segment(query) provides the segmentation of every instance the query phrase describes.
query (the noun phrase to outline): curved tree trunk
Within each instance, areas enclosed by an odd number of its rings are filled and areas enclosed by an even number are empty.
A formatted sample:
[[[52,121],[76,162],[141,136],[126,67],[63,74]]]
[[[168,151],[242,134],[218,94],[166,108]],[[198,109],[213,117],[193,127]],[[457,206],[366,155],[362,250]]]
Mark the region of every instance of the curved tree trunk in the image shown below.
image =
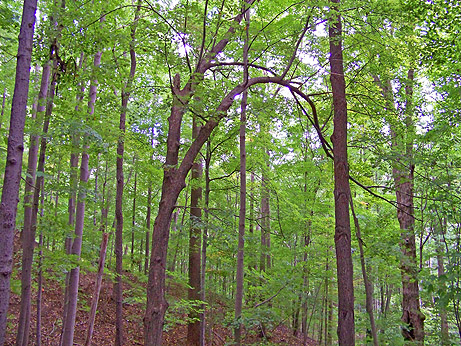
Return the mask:
[[[334,14],[333,21],[329,28],[330,48],[330,64],[331,72],[330,77],[332,89],[334,117],[334,131],[331,137],[333,145],[335,187],[334,191],[335,205],[335,241],[337,268],[338,290],[338,340],[340,346],[355,346],[354,307],[353,268],[351,250],[351,233],[349,213],[350,190],[349,181],[349,171],[347,155],[347,109],[342,49],[342,29],[341,18],[339,14]],[[337,12],[341,0],[331,0],[332,4],[331,12]]]
[[[35,15],[37,4],[37,0],[24,0],[19,39],[16,70],[15,87],[12,102],[9,137],[8,136],[7,154],[0,209],[0,346],[4,346],[6,330],[10,291],[10,281],[13,259],[13,243],[17,209],[22,167],[22,161],[24,146],[24,131],[29,84],[30,70],[33,36],[35,25]]]

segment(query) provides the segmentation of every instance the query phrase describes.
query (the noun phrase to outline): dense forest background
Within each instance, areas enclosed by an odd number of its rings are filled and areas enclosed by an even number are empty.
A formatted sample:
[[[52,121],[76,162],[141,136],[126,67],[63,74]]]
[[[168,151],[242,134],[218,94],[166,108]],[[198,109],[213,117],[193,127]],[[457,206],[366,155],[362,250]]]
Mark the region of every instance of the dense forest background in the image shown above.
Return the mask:
[[[0,213],[0,345],[107,345],[238,345],[243,344],[332,345],[459,345],[461,338],[461,218],[460,201],[461,7],[457,0],[290,1],[140,0],[125,1],[3,0],[0,4],[0,93],[2,100],[0,123],[0,170],[3,189]]]

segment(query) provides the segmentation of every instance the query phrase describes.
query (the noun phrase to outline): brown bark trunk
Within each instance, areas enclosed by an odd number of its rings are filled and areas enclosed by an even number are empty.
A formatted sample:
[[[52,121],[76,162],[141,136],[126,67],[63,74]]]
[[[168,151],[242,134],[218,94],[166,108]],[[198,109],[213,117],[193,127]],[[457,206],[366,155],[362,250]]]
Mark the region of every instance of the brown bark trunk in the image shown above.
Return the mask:
[[[353,270],[351,251],[351,232],[349,214],[349,207],[350,193],[347,152],[347,109],[342,49],[342,29],[341,18],[339,14],[335,14],[329,28],[330,48],[330,64],[331,72],[330,77],[332,89],[334,116],[334,130],[331,138],[333,145],[335,187],[334,191],[335,203],[335,241],[338,284],[338,340],[340,346],[351,346],[355,344],[354,305]],[[332,13],[339,10],[340,0],[332,0]]]
[[[151,216],[152,191],[152,184],[150,181],[149,183],[147,201],[146,225],[145,242],[145,251],[144,270],[144,274],[147,274],[148,270],[149,247],[150,240]]]
[[[193,164],[191,174],[191,182],[192,186],[191,190],[190,217],[191,224],[189,238],[189,278],[188,282],[189,284],[188,297],[189,301],[195,301],[200,300],[201,283],[200,276],[201,263],[200,259],[201,255],[201,216],[202,216],[200,203],[202,198],[202,189],[200,185],[200,181],[202,177],[202,164],[201,159],[197,158]],[[193,346],[200,346],[200,316],[198,312],[199,305],[193,302],[192,308],[189,312],[189,321],[187,331],[187,344]],[[193,122],[193,139],[195,139],[200,129],[195,116]]]
[[[123,265],[123,209],[122,207],[124,182],[123,169],[125,134],[125,127],[127,106],[131,91],[136,69],[135,37],[141,4],[141,0],[138,0],[138,2],[131,31],[130,54],[130,72],[126,83],[122,92],[120,120],[119,127],[119,135],[117,149],[116,172],[117,183],[116,188],[116,202],[115,211],[117,223],[116,222],[115,243],[116,267],[116,274],[114,283],[115,303],[116,316],[115,325],[115,346],[122,346],[124,343],[123,328],[123,289],[122,285]]]
[[[75,226],[75,213],[78,183],[79,145],[80,139],[78,133],[72,133],[71,138],[70,172],[70,190],[68,204],[68,223],[69,227],[66,236],[64,244],[65,253],[69,255],[71,251],[72,241],[72,235],[71,231]],[[70,276],[70,272],[67,272],[66,276],[64,293],[63,316],[62,320],[65,321],[67,317],[68,303],[68,292]],[[79,83],[79,92],[77,93],[75,111],[77,114],[81,102],[84,96],[84,88],[83,83]],[[84,54],[81,53],[78,70],[81,70],[83,65],[84,58]],[[61,338],[60,343],[63,342]]]
[[[209,210],[210,182],[210,176],[211,152],[210,141],[208,140],[206,145],[205,168],[205,181],[204,204],[204,225],[202,241],[201,275],[201,285],[200,300],[205,303],[206,295],[205,289],[206,273],[207,251],[208,232],[209,216]],[[202,311],[200,317],[200,345],[205,346],[206,342],[206,320],[205,305],[206,304],[202,303]]]
[[[444,225],[441,225],[441,233],[438,237],[437,254],[437,272],[439,279],[445,274],[444,257],[444,243],[443,239],[444,229]],[[446,346],[450,345],[449,331],[447,311],[445,307],[441,307],[439,312],[440,316],[441,340],[441,345]],[[439,288],[443,291],[446,291],[446,287],[444,283],[440,283],[441,287]]]
[[[0,129],[1,129],[3,121],[4,114],[6,101],[6,90],[7,92],[6,86],[3,91],[2,100],[2,106],[0,116]]]
[[[35,24],[35,15],[37,4],[37,0],[24,0],[19,39],[16,70],[15,86],[12,103],[9,135],[8,138],[7,153],[0,209],[0,333],[0,346],[4,346],[7,323],[7,313],[9,304],[10,288],[10,281],[13,259],[13,243],[15,227],[22,166],[22,159],[24,148],[24,130],[29,84],[30,70],[33,36]]]
[[[390,121],[391,143],[393,154],[397,157],[393,163],[392,168],[397,204],[397,215],[401,232],[400,248],[402,255],[400,266],[402,281],[402,308],[403,312],[401,320],[408,327],[402,328],[402,334],[405,340],[414,341],[420,345],[424,345],[424,321],[425,317],[420,310],[418,276],[418,268],[416,255],[414,207],[413,196],[414,172],[413,147],[414,126],[413,119],[413,91],[414,69],[408,71],[407,81],[405,89],[406,103],[404,112],[405,116],[404,123],[407,131],[406,136],[397,128],[395,122]],[[380,86],[388,109],[395,111],[394,101],[391,82],[388,80],[383,82],[375,75],[375,82]]]
[[[36,310],[36,346],[41,346],[42,334],[41,336],[42,316],[42,292],[43,282],[42,278],[43,278],[42,274],[43,246],[43,232],[41,229],[39,236],[39,241],[38,245],[39,247],[38,262],[37,285]],[[41,198],[41,209],[40,214],[42,218],[44,214],[44,195],[42,192]],[[44,187],[42,183],[41,189],[43,192]]]
[[[102,239],[100,249],[98,268],[97,278],[95,284],[94,292],[92,296],[91,308],[89,316],[87,333],[86,335],[85,346],[91,346],[91,340],[93,335],[94,325],[97,309],[100,292],[103,277],[106,254],[108,239],[109,234],[104,232],[102,235]]]
[[[79,259],[81,253],[82,239],[84,224],[86,189],[89,176],[89,168],[88,170],[89,157],[86,151],[88,147],[86,144],[82,153],[80,172],[80,182],[76,212],[75,233],[75,237],[73,241],[70,253]],[[79,275],[79,265],[71,270],[69,280],[68,297],[66,319],[63,323],[62,342],[62,346],[73,346],[73,341],[77,306]]]
[[[134,194],[133,198],[132,209],[132,220],[131,241],[131,266],[133,269],[134,261],[135,263],[134,254],[135,232],[136,214],[136,207],[137,187],[137,171],[135,171],[134,182],[133,194]],[[133,159],[133,164],[135,163],[135,159]]]
[[[88,151],[89,149],[88,138],[83,137],[83,149],[81,157],[79,185],[75,219],[75,232],[73,241],[69,253],[76,256],[78,260],[80,259],[84,224],[86,192],[89,175],[89,158]],[[65,308],[63,324],[63,329],[61,339],[61,346],[72,346],[74,334],[76,314],[78,294],[79,274],[79,265],[70,271],[68,284],[66,290],[67,294],[65,297]],[[97,88],[98,82],[96,78],[91,82],[89,92],[88,113],[87,120],[93,116],[97,93]],[[102,52],[96,52],[93,65],[95,69],[100,65]]]
[[[46,137],[41,138],[39,161],[37,171],[42,173],[36,180],[34,190],[32,210],[28,216],[27,225],[27,229],[24,227],[23,238],[22,273],[21,276],[21,307],[16,346],[27,346],[29,337],[30,317],[31,283],[32,266],[35,243],[35,236],[37,224],[40,195],[44,180],[44,173],[47,142]],[[57,51],[52,50],[54,53],[52,58],[53,64],[53,74],[47,97],[47,101],[42,133],[47,135],[50,119],[52,112],[57,80],[57,61],[56,57]]]
[[[35,184],[35,178],[38,158],[39,138],[38,134],[32,134],[30,139],[27,174],[26,178],[24,202],[24,220],[22,236],[23,246],[23,251],[21,283],[21,300],[20,315],[18,323],[18,328],[16,340],[16,345],[27,345],[28,340],[30,317],[30,308],[31,282],[30,284],[32,257],[35,240],[32,236],[32,219],[33,209],[34,189],[39,188]],[[35,133],[39,132],[38,128],[43,123],[43,116],[46,106],[45,106],[51,68],[50,64],[46,63],[43,68],[36,112],[33,113],[32,117],[35,121],[36,126]]]
[[[270,213],[269,190],[267,182],[267,175],[264,171],[262,175],[261,188],[261,247],[260,270],[265,271],[270,268]]]
[[[239,151],[240,151],[240,192],[239,213],[238,236],[238,248],[236,268],[236,282],[235,305],[235,317],[236,326],[234,330],[234,341],[235,345],[241,345],[241,338],[242,326],[241,319],[243,300],[244,278],[244,255],[245,233],[246,203],[247,184],[246,183],[246,123],[247,115],[246,117],[248,92],[246,89],[242,95],[241,106]],[[244,68],[243,81],[245,84],[248,80],[248,53],[249,31],[250,19],[248,11],[245,15],[245,20],[246,24],[245,29],[246,35],[243,50],[243,58]]]
[[[366,310],[369,316],[372,336],[374,346],[378,346],[379,345],[378,341],[377,330],[374,317],[373,308],[373,287],[368,277],[363,246],[363,242],[361,236],[360,225],[357,217],[355,213],[354,208],[352,197],[351,196],[350,204],[355,226],[356,230],[356,236],[358,241],[362,274],[364,282],[366,298]]]
[[[182,118],[194,93],[197,86],[203,78],[204,74],[210,67],[210,60],[225,48],[230,39],[225,38],[215,44],[211,50],[206,54],[204,60],[200,60],[196,69],[183,89],[180,89],[181,83],[179,74],[175,75],[172,86],[173,98],[170,116],[168,120],[169,124],[167,143],[167,149],[162,186],[162,193],[157,217],[154,226],[147,292],[147,300],[146,313],[144,319],[144,337],[146,346],[161,345],[164,315],[168,305],[165,299],[165,275],[167,251],[171,218],[179,194],[185,186],[185,179],[199,151],[221,119],[225,117],[236,96],[252,85],[262,83],[277,83],[281,85],[289,86],[289,82],[284,80],[280,77],[258,77],[249,79],[248,83],[238,85],[224,97],[214,113],[218,116],[211,118],[202,126],[196,139],[192,142],[181,163],[178,166],[178,159],[181,135],[181,126]],[[233,22],[239,23],[248,8],[236,17]],[[235,31],[234,26],[228,29],[228,35],[232,35]],[[293,92],[302,94],[299,90],[292,88]],[[253,1],[249,0],[247,5],[251,5]]]
[[[414,72],[411,68],[408,72],[408,80],[405,89],[406,95],[405,118],[405,125],[407,129],[407,139],[404,143],[404,151],[399,158],[393,168],[393,174],[396,191],[396,196],[398,209],[397,214],[401,231],[401,242],[400,246],[402,254],[401,264],[402,284],[403,293],[402,304],[403,313],[402,320],[409,328],[402,328],[402,334],[406,340],[413,341],[420,345],[424,345],[424,321],[425,317],[420,310],[419,299],[418,270],[417,265],[415,235],[414,224],[415,224],[413,194],[414,173],[413,150],[413,133],[414,129],[412,100],[413,96],[413,88]],[[393,134],[393,147],[399,146],[397,135],[397,131],[391,127],[391,131]]]

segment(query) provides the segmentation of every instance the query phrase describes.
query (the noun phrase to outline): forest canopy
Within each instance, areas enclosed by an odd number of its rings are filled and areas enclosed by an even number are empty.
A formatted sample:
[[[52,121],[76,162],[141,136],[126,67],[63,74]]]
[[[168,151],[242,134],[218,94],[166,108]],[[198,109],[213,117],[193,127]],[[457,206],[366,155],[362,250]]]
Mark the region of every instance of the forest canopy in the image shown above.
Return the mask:
[[[461,271],[460,157],[461,62],[461,4],[455,0],[359,0],[291,1],[139,0],[125,1],[5,0],[0,3],[0,164],[2,195],[0,210],[0,345],[128,345],[356,345],[453,345],[461,341]]]

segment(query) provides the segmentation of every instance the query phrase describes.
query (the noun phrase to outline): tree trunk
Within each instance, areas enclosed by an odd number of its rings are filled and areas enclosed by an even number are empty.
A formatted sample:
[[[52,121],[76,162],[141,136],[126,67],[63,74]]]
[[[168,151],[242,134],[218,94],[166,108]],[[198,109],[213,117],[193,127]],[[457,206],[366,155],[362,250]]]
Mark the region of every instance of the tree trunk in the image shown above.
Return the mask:
[[[2,100],[2,106],[0,114],[0,129],[1,129],[3,121],[4,114],[6,101],[6,90],[7,92],[6,86],[3,91]]]
[[[200,203],[202,198],[202,189],[200,183],[202,176],[202,163],[200,158],[197,158],[192,166],[191,177],[191,186],[190,218],[191,224],[189,238],[189,265],[188,282],[189,286],[188,293],[188,301],[194,301],[188,315],[189,321],[187,331],[187,344],[193,346],[200,346],[200,316],[198,310],[200,305],[194,302],[200,300],[201,282],[201,277],[200,273],[201,265],[201,216],[202,216]],[[197,123],[197,119],[194,115],[192,133],[193,141],[197,138],[200,127]]]
[[[89,161],[89,156],[86,151],[90,148],[85,143],[82,155],[80,173],[80,182],[76,212],[75,233],[75,237],[73,241],[70,253],[80,259],[84,221],[85,209],[86,189],[89,176],[89,171],[88,167]],[[79,265],[71,270],[69,280],[68,297],[66,319],[63,323],[62,342],[61,346],[72,346],[74,334],[78,295],[79,273]]]
[[[30,70],[33,36],[35,24],[35,15],[37,4],[37,0],[24,0],[19,39],[16,70],[15,86],[12,103],[9,135],[8,138],[7,153],[0,209],[0,333],[0,346],[4,346],[7,323],[7,313],[9,304],[10,288],[10,281],[13,259],[13,242],[16,223],[16,218],[22,166],[22,159],[24,148],[24,130],[29,84]]]
[[[200,301],[205,302],[206,296],[205,291],[207,252],[208,231],[209,225],[209,210],[210,182],[210,176],[211,152],[210,141],[208,140],[206,145],[205,168],[205,182],[204,205],[204,225],[202,243],[201,273],[201,282]],[[202,303],[202,312],[200,318],[200,346],[205,346],[206,342],[206,321],[205,304],[206,303]]]
[[[149,181],[148,191],[147,202],[146,224],[145,243],[145,251],[144,270],[144,274],[147,274],[148,270],[149,247],[150,240],[151,216],[152,191],[152,183]]]
[[[120,120],[119,127],[119,135],[117,149],[116,172],[117,181],[116,192],[116,202],[115,211],[117,223],[116,222],[115,244],[116,266],[116,274],[114,284],[116,316],[115,325],[116,332],[115,335],[115,346],[121,346],[124,344],[123,333],[123,291],[122,282],[123,268],[122,264],[123,258],[123,209],[122,207],[124,182],[123,169],[125,134],[125,127],[127,107],[131,91],[136,69],[135,38],[136,31],[141,5],[141,0],[138,0],[133,24],[131,30],[130,53],[130,71],[126,83],[122,92]]]
[[[39,160],[37,170],[41,175],[36,179],[34,191],[32,210],[28,216],[27,224],[28,228],[24,228],[23,237],[22,272],[21,277],[21,308],[16,346],[27,346],[29,337],[30,315],[31,287],[31,280],[34,246],[35,248],[35,236],[37,224],[41,187],[43,187],[47,140],[43,135],[41,139]],[[52,61],[53,61],[53,70],[52,79],[48,93],[45,115],[42,132],[45,136],[48,132],[49,123],[52,112],[57,80],[57,61],[56,57],[57,53],[57,46],[54,45]]]
[[[373,288],[372,284],[369,280],[368,276],[363,247],[363,241],[361,237],[361,234],[359,222],[354,210],[354,207],[352,198],[351,196],[350,204],[355,226],[356,230],[356,236],[358,241],[362,274],[364,282],[366,298],[366,310],[369,316],[370,321],[371,331],[374,346],[378,346],[379,345],[378,341],[377,330],[374,317],[373,308]]]
[[[270,213],[269,190],[267,182],[267,174],[263,171],[262,175],[261,188],[261,250],[260,267],[260,271],[265,271],[270,268]]]
[[[236,326],[234,330],[234,344],[240,346],[242,329],[241,316],[242,312],[244,283],[244,256],[245,234],[246,202],[247,185],[246,182],[246,130],[247,118],[246,114],[247,108],[248,90],[245,90],[242,95],[241,106],[240,126],[239,133],[240,138],[239,142],[240,160],[240,192],[239,213],[238,236],[238,247],[236,269],[236,282],[235,305],[235,320]],[[243,83],[247,83],[249,77],[248,72],[248,49],[249,35],[250,13],[246,11],[245,18],[245,29],[246,35],[243,50],[243,61],[244,65],[243,78]]]
[[[334,130],[331,139],[333,146],[335,186],[334,190],[335,204],[335,241],[338,284],[338,340],[340,346],[351,346],[355,344],[354,305],[353,270],[351,251],[351,232],[349,214],[350,188],[349,183],[349,171],[347,155],[347,109],[342,49],[342,29],[341,18],[339,14],[334,14],[329,28],[330,48],[330,64],[331,72],[330,77],[332,89],[334,117]],[[331,10],[332,14],[339,10],[340,0],[331,0],[332,4]]]
[[[103,277],[106,254],[108,239],[109,234],[104,232],[102,235],[102,239],[100,249],[98,268],[97,278],[95,284],[94,292],[92,296],[91,308],[88,323],[88,327],[84,346],[91,346],[91,340],[93,335],[94,325],[97,309],[100,292]]]
[[[416,254],[416,249],[414,225],[415,224],[413,194],[414,172],[413,147],[413,134],[414,128],[413,119],[413,108],[412,104],[414,72],[412,68],[408,72],[408,80],[405,90],[406,97],[405,116],[405,123],[408,133],[404,151],[393,167],[393,174],[396,191],[397,207],[398,205],[397,216],[399,221],[401,232],[401,242],[400,246],[402,254],[401,265],[403,293],[402,307],[403,311],[402,320],[408,327],[401,330],[405,340],[414,341],[419,345],[424,345],[424,321],[425,317],[420,310],[419,297],[418,272]],[[393,134],[393,147],[401,145],[397,141],[397,132],[391,127],[391,131]]]
[[[37,287],[36,310],[36,346],[41,346],[41,340],[42,312],[42,285],[43,287],[42,278],[43,278],[42,273],[43,248],[43,232],[44,231],[40,230],[39,239],[39,251],[37,281]],[[44,210],[44,195],[42,192],[41,199],[41,210],[40,214],[43,218]],[[42,183],[41,190],[43,191],[44,187]]]
[[[445,256],[444,246],[446,245],[444,240],[445,238],[447,219],[439,220],[440,226],[440,231],[437,238],[437,272],[439,281],[445,273],[444,254]],[[441,346],[446,346],[450,345],[449,329],[447,311],[446,307],[441,307],[439,312],[440,316],[441,342]],[[439,288],[442,292],[446,293],[446,284],[441,281]]]
[[[132,212],[132,221],[131,242],[131,265],[133,269],[133,266],[135,261],[134,257],[134,253],[135,233],[136,211],[137,183],[137,172],[135,167],[134,186],[133,191],[134,197],[133,195]],[[135,157],[133,160],[133,165],[135,162]]]
[[[68,204],[68,227],[69,225],[64,244],[65,252],[68,256],[71,252],[72,240],[71,230],[75,228],[75,214],[78,183],[79,145],[80,139],[78,133],[73,133],[71,136],[70,172],[69,176],[70,182],[70,190]],[[67,272],[66,275],[64,295],[63,314],[63,321],[67,320],[68,300],[68,292],[70,276],[70,272]],[[79,92],[77,93],[75,111],[77,114],[81,101],[83,100],[85,88],[83,83],[79,82]],[[79,70],[83,69],[82,68],[85,54],[81,53],[79,64]],[[61,344],[62,339],[60,341]]]
[[[23,246],[21,285],[21,303],[16,342],[17,345],[28,345],[29,326],[30,322],[31,272],[32,259],[35,242],[35,237],[32,237],[32,229],[34,226],[32,222],[34,190],[40,187],[35,185],[35,179],[38,157],[39,140],[40,136],[36,134],[31,134],[30,141],[28,159],[28,164],[24,197],[24,220],[22,236]],[[32,118],[36,119],[34,132],[39,133],[38,127],[43,123],[43,118],[42,114],[46,108],[45,104],[47,95],[51,68],[50,64],[46,63],[43,68],[36,112],[32,113]]]
[[[417,260],[416,255],[414,207],[413,196],[414,173],[413,144],[414,131],[413,114],[413,92],[414,70],[409,68],[405,90],[406,102],[404,112],[405,117],[404,124],[407,132],[406,136],[399,132],[394,122],[390,122],[391,144],[393,154],[397,156],[392,165],[392,172],[395,188],[397,204],[397,217],[399,222],[401,233],[400,249],[402,253],[400,264],[402,283],[402,308],[403,312],[401,320],[408,327],[402,328],[402,334],[405,340],[414,341],[420,345],[424,345],[424,315],[420,310]],[[386,101],[386,107],[395,112],[394,99],[390,80],[382,82],[379,77],[374,76],[375,81],[381,88],[382,94]]]
[[[83,137],[83,149],[81,157],[79,185],[78,192],[75,221],[75,230],[74,239],[70,250],[70,254],[74,255],[80,260],[84,224],[86,192],[89,175],[89,157],[88,153],[89,147],[88,138]],[[76,314],[78,294],[79,274],[79,265],[70,271],[67,292],[64,315],[62,336],[61,337],[61,346],[72,346],[74,334]],[[87,120],[93,116],[97,93],[98,80],[94,78],[91,83],[89,90],[89,96]],[[100,66],[102,53],[98,51],[95,55],[93,64],[95,70]]]

